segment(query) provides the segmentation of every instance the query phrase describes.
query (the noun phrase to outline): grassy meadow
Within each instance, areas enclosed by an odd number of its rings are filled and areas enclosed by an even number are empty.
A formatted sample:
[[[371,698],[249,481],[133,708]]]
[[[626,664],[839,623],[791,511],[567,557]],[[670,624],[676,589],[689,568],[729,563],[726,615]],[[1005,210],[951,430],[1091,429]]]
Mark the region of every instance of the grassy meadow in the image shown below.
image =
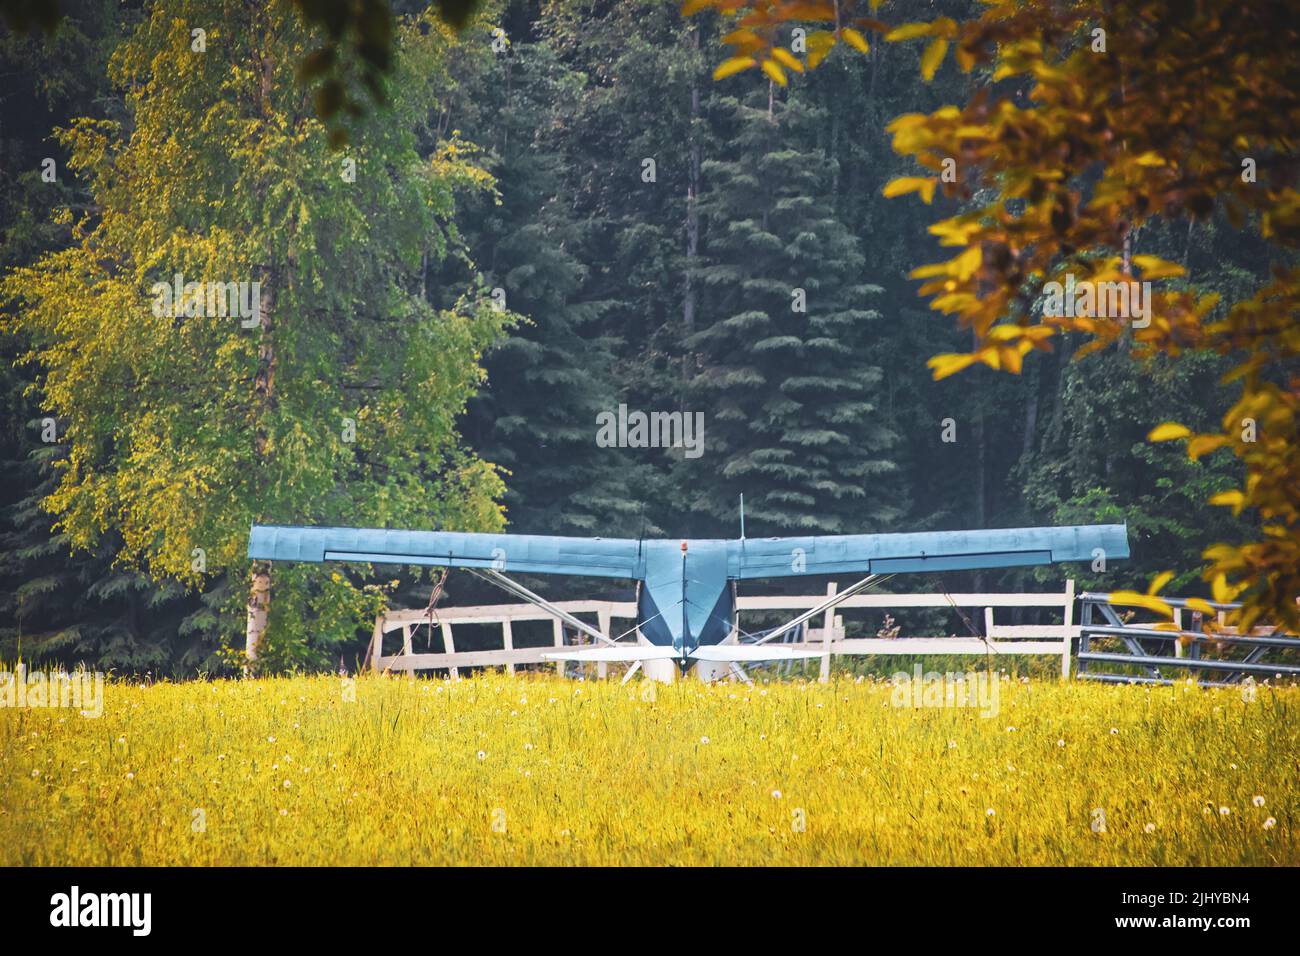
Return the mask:
[[[1260,687],[1253,701],[1237,690],[1092,685],[1003,679],[995,717],[970,709],[899,706],[888,683],[842,677],[825,685],[807,681],[663,685],[488,674],[463,680],[325,677],[105,686],[103,716],[89,719],[67,709],[0,709],[0,865],[460,864],[848,864],[1297,865],[1300,861],[1300,689]]]

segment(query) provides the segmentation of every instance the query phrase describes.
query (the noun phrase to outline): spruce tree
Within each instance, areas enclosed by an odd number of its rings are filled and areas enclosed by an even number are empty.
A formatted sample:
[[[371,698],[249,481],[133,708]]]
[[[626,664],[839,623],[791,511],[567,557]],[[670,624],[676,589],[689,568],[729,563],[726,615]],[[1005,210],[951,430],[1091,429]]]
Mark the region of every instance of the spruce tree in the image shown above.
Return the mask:
[[[738,495],[744,494],[748,532],[757,534],[866,532],[882,530],[896,515],[890,452],[896,440],[876,404],[882,371],[871,362],[871,333],[881,314],[865,305],[880,288],[863,281],[865,264],[856,239],[836,216],[830,195],[833,167],[814,144],[818,113],[795,98],[771,103],[765,94],[755,102],[727,101],[731,133],[720,158],[704,162],[705,261],[698,273],[704,293],[700,330],[686,341],[698,367],[687,388],[686,410],[706,412],[705,456],[681,463],[682,489],[692,511],[725,533],[735,529]]]
[[[464,432],[477,453],[508,471],[504,500],[511,529],[523,532],[607,535],[628,530],[628,516],[636,510],[625,496],[627,461],[615,450],[596,446],[596,415],[617,405],[612,338],[602,329],[602,319],[613,303],[594,294],[587,260],[592,256],[593,229],[575,215],[563,175],[578,160],[554,134],[581,88],[582,79],[563,66],[546,46],[520,38],[490,60],[487,71],[461,87],[457,131],[486,152],[485,164],[497,184],[492,195],[477,194],[461,204],[458,219],[472,262],[494,298],[524,318],[485,356],[486,382],[469,406]]]

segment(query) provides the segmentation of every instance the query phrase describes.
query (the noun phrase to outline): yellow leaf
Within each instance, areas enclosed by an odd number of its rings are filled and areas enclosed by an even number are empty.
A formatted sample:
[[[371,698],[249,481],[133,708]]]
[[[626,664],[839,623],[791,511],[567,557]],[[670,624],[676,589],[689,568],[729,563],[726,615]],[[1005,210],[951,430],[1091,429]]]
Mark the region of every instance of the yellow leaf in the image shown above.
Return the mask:
[[[803,64],[790,53],[784,49],[778,47],[772,49],[772,57],[782,65],[796,72],[800,73],[804,72]]]
[[[1227,444],[1230,439],[1220,435],[1195,435],[1188,443],[1187,450],[1189,458],[1194,461],[1207,454]]]
[[[980,246],[972,246],[953,259],[954,275],[959,280],[964,281],[974,275],[979,269],[982,262],[982,254]]]
[[[864,54],[869,53],[869,45],[867,41],[860,32],[853,28],[845,27],[840,32],[844,40],[860,52]]]
[[[1232,603],[1243,588],[1229,585],[1224,574],[1219,572],[1211,581],[1211,590],[1216,602],[1221,603]]]
[[[927,365],[932,371],[934,380],[940,380],[966,368],[976,361],[976,355],[948,353],[935,356],[928,360]]]
[[[1024,351],[1011,347],[1002,347],[997,350],[1000,367],[1011,374],[1020,375],[1022,368]]]
[[[712,5],[710,0],[685,0],[681,8],[680,12],[682,16],[690,16]]]
[[[1142,607],[1160,614],[1168,618],[1173,618],[1173,609],[1169,604],[1149,594],[1142,594],[1134,591],[1123,590],[1111,592],[1108,597],[1109,602],[1114,605]]]
[[[1174,572],[1170,571],[1164,571],[1157,575],[1152,581],[1148,588],[1147,594],[1151,595],[1157,595],[1174,576]]]
[[[921,191],[924,203],[929,204],[932,200],[937,181],[931,178],[923,177],[899,177],[888,182],[883,190],[883,195],[887,198],[893,198],[914,191]]]
[[[758,62],[755,58],[747,56],[736,56],[725,60],[713,71],[713,78],[716,82],[756,66]]]
[[[1190,610],[1199,611],[1207,615],[1216,615],[1217,612],[1210,603],[1200,598],[1187,598],[1184,605]]]
[[[1219,506],[1228,506],[1233,508],[1234,514],[1240,513],[1245,504],[1245,496],[1240,490],[1234,489],[1220,492],[1212,496],[1208,499],[1208,504]]]
[[[927,82],[932,80],[947,51],[949,41],[941,38],[935,38],[927,47],[921,57],[920,66],[922,77]]]
[[[1148,440],[1154,442],[1174,440],[1188,437],[1191,433],[1187,427],[1173,422],[1166,422],[1158,426],[1148,434]]]
[[[787,80],[784,72],[778,64],[773,60],[768,59],[761,64],[761,69],[771,80],[779,85],[783,86],[787,85]]]
[[[1142,270],[1142,279],[1147,280],[1153,280],[1174,277],[1179,277],[1185,275],[1185,269],[1181,265],[1148,255],[1136,255],[1132,257],[1132,262]]]
[[[930,35],[932,31],[932,25],[928,23],[915,22],[902,25],[890,31],[885,38],[888,42],[897,42]]]

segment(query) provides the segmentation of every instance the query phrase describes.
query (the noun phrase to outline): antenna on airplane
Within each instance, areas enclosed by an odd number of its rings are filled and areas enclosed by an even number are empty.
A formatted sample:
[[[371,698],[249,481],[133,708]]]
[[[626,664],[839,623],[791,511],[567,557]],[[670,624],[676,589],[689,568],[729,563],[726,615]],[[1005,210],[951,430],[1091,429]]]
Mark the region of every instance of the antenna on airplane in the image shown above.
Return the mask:
[[[645,504],[644,500],[641,504],[641,524],[638,539],[638,560],[641,556],[645,530]]]
[[[740,531],[740,538],[743,542],[745,538],[744,519],[744,497],[742,492],[739,496]]]

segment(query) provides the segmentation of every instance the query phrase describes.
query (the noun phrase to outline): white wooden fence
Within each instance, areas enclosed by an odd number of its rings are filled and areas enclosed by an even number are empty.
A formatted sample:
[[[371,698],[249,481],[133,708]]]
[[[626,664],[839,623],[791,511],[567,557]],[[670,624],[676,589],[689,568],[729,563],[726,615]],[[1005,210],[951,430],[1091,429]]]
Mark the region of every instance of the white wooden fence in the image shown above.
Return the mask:
[[[828,680],[832,655],[1059,655],[1063,680],[1069,676],[1072,640],[1080,635],[1074,620],[1074,581],[1069,579],[1061,593],[994,593],[858,594],[825,613],[821,628],[806,628],[803,641],[785,646],[823,649],[820,678]],[[432,622],[441,633],[445,651],[416,653],[413,634],[429,623],[431,614],[423,610],[393,610],[377,619],[370,648],[371,667],[378,672],[447,669],[454,678],[462,667],[503,666],[512,674],[518,665],[548,663],[562,674],[566,663],[545,661],[542,655],[566,644],[563,622],[533,604],[524,603],[440,608],[433,611]],[[980,637],[847,637],[839,609],[847,608],[901,609],[918,607],[983,609],[984,635]],[[600,632],[618,637],[611,629],[613,620],[628,622],[629,633],[636,614],[635,602],[569,601],[554,603],[568,614],[595,614]],[[826,595],[739,596],[737,602],[742,628],[744,612],[808,610],[824,602]],[[455,650],[455,626],[494,624],[502,626],[502,648],[459,652]],[[995,623],[995,609],[1027,607],[1060,609],[1062,624],[1008,626]],[[532,647],[514,647],[513,625],[519,621],[552,620],[552,644]],[[402,650],[393,656],[383,654],[384,635],[397,631],[402,632]],[[607,677],[607,664],[597,664],[598,677]],[[829,584],[827,594],[836,594],[836,583]]]

